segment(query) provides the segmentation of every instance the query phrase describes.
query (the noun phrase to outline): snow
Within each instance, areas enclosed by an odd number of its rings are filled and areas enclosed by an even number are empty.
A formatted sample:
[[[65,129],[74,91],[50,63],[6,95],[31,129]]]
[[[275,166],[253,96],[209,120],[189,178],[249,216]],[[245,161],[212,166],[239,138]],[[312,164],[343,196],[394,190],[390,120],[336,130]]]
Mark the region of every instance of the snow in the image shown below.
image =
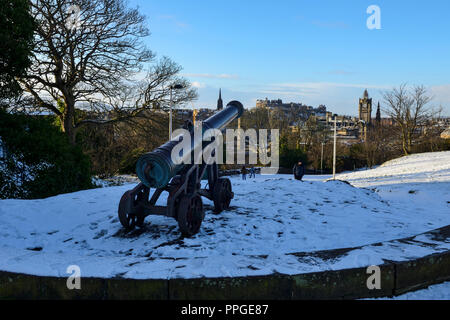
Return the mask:
[[[356,186],[361,187],[382,186],[386,189],[390,185],[407,185],[435,182],[444,183],[450,183],[450,152],[440,152],[416,154],[389,161],[382,165],[372,170],[361,171],[338,175],[338,179],[345,180]]]
[[[338,179],[350,181],[355,187],[341,181],[327,181],[330,176],[307,176],[304,182],[295,181],[290,175],[260,176],[243,182],[238,176],[231,177],[235,197],[230,210],[218,215],[213,214],[211,201],[203,199],[207,212],[200,233],[191,238],[181,238],[176,220],[167,217],[150,216],[146,218],[144,228],[128,233],[124,232],[117,218],[117,207],[122,194],[137,184],[131,183],[121,186],[107,187],[37,200],[0,200],[0,270],[40,275],[65,277],[68,265],[80,265],[82,276],[167,279],[171,278],[239,276],[271,274],[275,272],[289,274],[365,266],[382,263],[383,259],[402,260],[450,249],[450,243],[437,243],[434,247],[411,244],[399,247],[399,243],[390,240],[418,235],[417,240],[433,244],[432,239],[420,234],[450,224],[450,152],[414,155],[392,161],[375,169],[339,175]],[[301,259],[289,253],[314,251],[353,247],[359,247],[332,261],[320,259]],[[387,242],[382,246],[369,245],[381,241]],[[163,205],[166,198],[162,197],[159,204]]]
[[[124,175],[117,175],[110,177],[102,178],[98,176],[96,176],[92,178],[92,182],[95,186],[105,188],[103,187],[121,186],[125,184],[134,183],[139,183],[139,180],[137,176],[133,175],[128,175],[122,174]]]
[[[440,284],[431,286],[425,289],[407,293],[399,296],[390,298],[386,298],[372,299],[373,300],[450,300],[450,282]]]

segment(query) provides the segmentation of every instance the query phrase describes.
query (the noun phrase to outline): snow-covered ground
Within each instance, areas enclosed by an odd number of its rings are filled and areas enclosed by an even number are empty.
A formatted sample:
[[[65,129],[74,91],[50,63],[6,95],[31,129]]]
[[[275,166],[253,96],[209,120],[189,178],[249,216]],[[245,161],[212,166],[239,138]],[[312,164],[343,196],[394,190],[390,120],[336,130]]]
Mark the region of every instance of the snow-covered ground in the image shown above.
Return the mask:
[[[440,284],[431,286],[425,289],[407,293],[399,296],[390,298],[368,299],[369,300],[450,300],[450,282]]]
[[[104,188],[106,187],[121,186],[125,184],[135,183],[139,183],[139,178],[135,175],[116,175],[116,176],[105,178],[101,178],[97,176],[92,178],[92,182],[95,186]]]
[[[288,175],[262,176],[242,182],[239,177],[231,177],[235,197],[230,210],[218,215],[212,213],[212,202],[204,200],[207,211],[200,233],[191,238],[181,238],[175,219],[149,216],[144,228],[125,234],[117,218],[117,208],[121,195],[136,184],[90,190],[39,200],[0,200],[0,270],[42,275],[65,276],[68,265],[79,265],[83,276],[139,278],[209,277],[255,275],[278,273],[292,274],[381,263],[380,255],[372,256],[364,249],[334,263],[305,263],[289,253],[353,247],[415,235],[450,224],[450,152],[417,155],[392,161],[375,169],[339,175],[339,179],[350,181],[357,188],[340,181],[327,181],[328,176],[310,176],[300,183]],[[417,249],[417,254],[429,254],[431,249]],[[382,254],[398,255],[397,251],[384,252]],[[164,204],[164,196],[159,203]]]

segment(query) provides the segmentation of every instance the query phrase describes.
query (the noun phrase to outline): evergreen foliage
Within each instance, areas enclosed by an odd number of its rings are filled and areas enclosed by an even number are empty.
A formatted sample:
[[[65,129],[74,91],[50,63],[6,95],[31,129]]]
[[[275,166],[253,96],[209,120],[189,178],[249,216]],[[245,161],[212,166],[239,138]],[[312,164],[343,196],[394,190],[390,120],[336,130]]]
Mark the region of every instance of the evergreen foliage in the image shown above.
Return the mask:
[[[67,136],[62,133],[59,128],[54,125],[54,118],[45,116],[31,116],[19,114],[10,114],[0,109],[0,198],[18,198],[29,199],[50,197],[59,194],[72,192],[92,188],[89,158],[83,154],[80,148],[69,143]]]

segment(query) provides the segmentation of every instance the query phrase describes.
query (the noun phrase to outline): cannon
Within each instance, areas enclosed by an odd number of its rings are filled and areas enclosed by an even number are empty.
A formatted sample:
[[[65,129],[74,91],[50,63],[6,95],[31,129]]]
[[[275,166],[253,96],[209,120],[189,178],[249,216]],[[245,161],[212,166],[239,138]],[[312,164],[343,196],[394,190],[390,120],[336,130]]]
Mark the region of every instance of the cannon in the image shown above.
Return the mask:
[[[203,161],[199,165],[194,162],[175,164],[171,156],[175,146],[183,140],[179,137],[175,137],[163,145],[139,158],[136,167],[136,172],[141,182],[135,188],[124,193],[120,201],[118,211],[119,221],[126,229],[131,230],[136,227],[142,227],[145,218],[150,215],[160,215],[175,218],[178,222],[179,228],[183,235],[190,236],[198,233],[205,216],[202,197],[212,200],[214,204],[214,213],[218,214],[224,210],[228,209],[234,196],[230,180],[226,178],[219,177],[218,163],[207,163]],[[242,115],[244,111],[243,105],[237,101],[232,101],[224,109],[210,117],[202,123],[203,130],[202,135],[209,129],[216,129],[224,131],[227,125]],[[203,149],[213,141],[195,141],[193,124],[189,124],[184,128],[189,130],[191,137],[190,153],[181,155],[185,157],[192,157],[197,147]],[[155,205],[163,192],[168,192],[167,202],[166,206]],[[206,187],[202,188],[201,179],[207,179]]]

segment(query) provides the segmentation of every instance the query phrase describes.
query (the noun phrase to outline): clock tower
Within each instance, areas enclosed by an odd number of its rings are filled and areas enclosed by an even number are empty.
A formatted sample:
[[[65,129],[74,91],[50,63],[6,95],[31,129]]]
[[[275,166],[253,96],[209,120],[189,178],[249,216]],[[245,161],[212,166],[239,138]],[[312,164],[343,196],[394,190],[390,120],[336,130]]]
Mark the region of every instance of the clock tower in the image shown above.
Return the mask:
[[[367,89],[364,92],[363,97],[359,99],[359,110],[358,108],[359,114],[359,120],[363,121],[367,124],[371,124],[372,120],[371,118],[372,108],[372,98],[369,98],[369,95]]]

